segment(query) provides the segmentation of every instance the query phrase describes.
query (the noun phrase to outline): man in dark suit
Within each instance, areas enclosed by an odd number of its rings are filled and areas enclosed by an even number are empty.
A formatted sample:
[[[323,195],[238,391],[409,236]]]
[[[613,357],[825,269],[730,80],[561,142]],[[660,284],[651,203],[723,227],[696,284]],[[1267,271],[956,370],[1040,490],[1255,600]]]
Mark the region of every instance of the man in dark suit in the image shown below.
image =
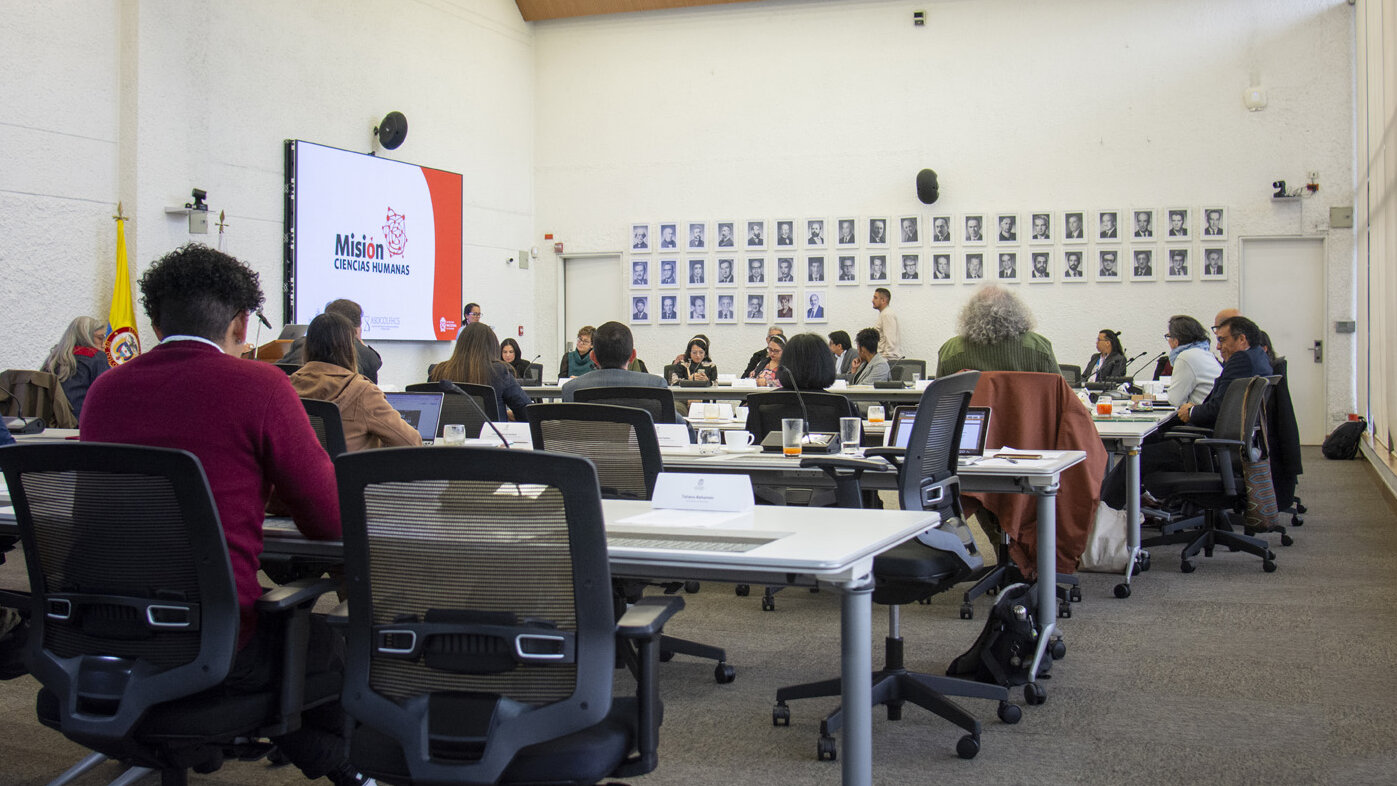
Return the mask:
[[[1016,217],[1009,215],[999,216],[998,223],[999,227],[998,238],[998,242],[1014,242],[1017,240],[1016,221]]]
[[[856,243],[855,228],[855,222],[851,219],[844,219],[838,221],[838,237],[837,242],[840,244],[852,244]]]
[[[1080,278],[1083,276],[1082,263],[1082,255],[1080,251],[1069,251],[1064,253],[1064,266],[1063,278]]]
[[[1108,278],[1118,278],[1120,274],[1117,265],[1117,255],[1115,251],[1106,251],[1104,250],[1100,252],[1100,267],[1098,276]]]
[[[1066,213],[1065,222],[1065,231],[1064,235],[1065,239],[1083,239],[1083,224],[1082,213]]]
[[[730,320],[734,319],[734,299],[732,295],[718,295],[718,303],[717,320]]]
[[[358,372],[376,384],[378,380],[378,372],[382,365],[382,360],[379,353],[361,341],[362,329],[362,309],[356,302],[346,299],[337,299],[325,305],[324,313],[335,313],[346,318],[353,325]],[[304,363],[304,351],[305,337],[301,336],[293,341],[280,363],[300,365]],[[465,322],[480,321],[480,305],[471,302],[465,309]]]
[[[978,216],[967,216],[965,219],[965,242],[979,242],[983,241],[983,236],[981,230],[982,219]]]
[[[718,233],[719,237],[717,245],[720,247],[734,247],[733,224],[726,222],[718,223]]]
[[[933,231],[932,242],[939,243],[944,243],[951,242],[951,237],[949,233],[949,220],[945,217],[937,217],[933,219]]]
[[[1049,214],[1032,214],[1032,229],[1031,240],[1050,240],[1050,219]]]
[[[678,319],[677,310],[677,298],[674,296],[664,296],[661,300],[661,306],[662,306],[660,319],[673,321]]]
[[[748,268],[747,283],[752,284],[759,284],[764,283],[764,264],[762,259],[748,259]]]
[[[1134,233],[1134,238],[1153,238],[1152,217],[1150,211],[1145,210],[1141,210],[1134,213],[1135,228]]]
[[[1206,275],[1223,275],[1222,254],[1221,249],[1207,249],[1205,252],[1205,266],[1202,272]]]
[[[852,345],[852,340],[846,331],[839,330],[833,332],[828,335],[830,349],[835,359],[836,374],[848,374],[855,354],[851,349]]]
[[[1102,239],[1115,239],[1118,237],[1116,225],[1116,213],[1112,212],[1104,212],[1100,214],[1100,228],[1099,237]]]
[[[672,249],[677,248],[676,233],[676,229],[675,225],[669,224],[663,224],[661,227],[661,249]]]
[[[1178,414],[1182,422],[1201,427],[1211,427],[1215,424],[1217,415],[1227,388],[1235,380],[1271,375],[1273,369],[1261,344],[1261,331],[1257,324],[1243,316],[1231,316],[1221,321],[1215,332],[1219,351],[1224,361],[1222,371],[1216,379],[1212,389],[1202,403],[1195,405],[1186,402],[1179,407]]]
[[[1169,213],[1170,228],[1168,233],[1170,237],[1188,237],[1188,229],[1186,225],[1186,215],[1184,210],[1171,210]]]
[[[720,259],[718,262],[718,271],[717,284],[730,284],[735,283],[733,273],[733,261],[729,259]]]
[[[1208,209],[1205,214],[1207,223],[1203,231],[1203,235],[1208,236],[1220,236],[1226,232],[1222,226],[1222,211],[1217,209]]]

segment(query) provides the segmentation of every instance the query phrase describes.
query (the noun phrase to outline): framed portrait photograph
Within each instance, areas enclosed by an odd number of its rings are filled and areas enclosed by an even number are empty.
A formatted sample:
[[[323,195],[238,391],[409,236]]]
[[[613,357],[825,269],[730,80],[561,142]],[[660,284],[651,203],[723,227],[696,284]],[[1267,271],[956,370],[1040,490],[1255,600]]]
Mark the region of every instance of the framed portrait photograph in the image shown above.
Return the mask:
[[[1199,234],[1204,242],[1213,242],[1226,239],[1228,235],[1227,230],[1227,212],[1224,207],[1202,207],[1200,217],[1204,223]]]
[[[746,259],[745,274],[745,280],[748,285],[764,286],[767,282],[766,265],[766,261],[765,257],[749,257]]]
[[[736,286],[738,282],[737,275],[739,275],[736,258],[720,257],[715,262],[714,284],[719,288]]]
[[[950,253],[933,253],[931,257],[931,264],[928,279],[932,284],[947,284],[954,283],[954,277],[952,267],[952,258]]]
[[[1062,253],[1063,261],[1061,275],[1061,281],[1068,283],[1084,283],[1087,279],[1085,275],[1084,260],[1084,251],[1077,249],[1065,249]]]
[[[1098,241],[1107,243],[1119,242],[1121,233],[1119,226],[1120,210],[1102,210],[1097,212],[1097,220],[1095,236]]]
[[[1122,280],[1119,257],[1120,251],[1114,248],[1098,249],[1097,264],[1095,280],[1099,282],[1118,282]]]
[[[835,220],[835,243],[836,247],[845,249],[857,247],[858,243],[857,230],[857,219],[853,217],[843,217]]]
[[[671,293],[659,295],[660,307],[660,312],[658,316],[658,323],[663,324],[677,324],[681,321],[678,309],[679,297],[678,293]]]
[[[650,242],[651,234],[651,229],[649,223],[636,223],[631,225],[631,242],[630,246],[632,251],[649,251],[651,248]]]
[[[631,272],[631,288],[650,288],[650,258],[647,256],[633,256],[630,258]]]
[[[794,249],[797,245],[795,231],[796,221],[792,219],[776,219],[774,223],[773,248],[780,250],[787,250]]]
[[[716,222],[715,233],[713,244],[716,249],[734,249],[738,247],[738,239],[736,223],[730,220]]]
[[[920,253],[902,253],[900,256],[899,283],[906,284],[919,284],[921,280],[920,261]]]
[[[675,250],[680,249],[678,231],[678,222],[671,221],[659,223],[659,229],[658,248],[661,250]]]
[[[797,321],[797,317],[795,301],[796,292],[779,292],[774,295],[774,323],[792,323]]]
[[[1031,250],[1029,254],[1029,267],[1027,281],[1034,284],[1043,283],[1051,283],[1053,279],[1052,260],[1052,251],[1047,249]]]
[[[1019,239],[1019,216],[1014,213],[996,213],[995,238],[997,243],[1017,243]]]
[[[1030,214],[1029,237],[1029,243],[1036,244],[1050,243],[1054,240],[1052,220],[1052,213],[1048,211],[1038,211]]]
[[[1015,283],[1019,282],[1018,257],[1018,251],[998,249],[995,258],[997,263],[995,279],[1000,282]]]
[[[1171,242],[1188,241],[1191,237],[1190,210],[1186,208],[1166,208],[1165,213],[1165,218],[1167,222],[1165,229],[1165,239]]]
[[[984,278],[984,254],[981,252],[968,252],[964,254],[963,275],[962,280],[966,283],[980,283]]]
[[[1166,249],[1167,259],[1165,260],[1164,279],[1168,281],[1187,281],[1192,280],[1191,269],[1190,248],[1186,246],[1173,246]]]
[[[647,294],[645,295],[634,295],[631,297],[632,303],[632,311],[630,324],[651,324],[650,304],[651,296]]]
[[[825,284],[827,275],[825,257],[824,255],[807,255],[805,258],[805,283],[821,285]]]
[[[708,230],[706,222],[691,222],[687,222],[686,249],[693,251],[702,251],[707,250],[708,244]]]
[[[750,249],[763,249],[767,248],[767,223],[765,219],[746,220],[746,229],[744,243],[744,247]]]
[[[746,304],[744,321],[748,323],[766,323],[766,293],[747,292],[746,297]]]
[[[1152,247],[1143,247],[1131,246],[1129,253],[1129,281],[1156,281],[1157,250]]]
[[[1201,267],[1199,273],[1200,280],[1227,280],[1227,258],[1225,246],[1215,246],[1205,245],[1201,252]]]
[[[874,248],[887,247],[890,242],[888,234],[888,219],[884,217],[869,217],[866,222],[865,245]]]
[[[1154,208],[1136,208],[1131,211],[1131,238],[1137,241],[1148,241],[1156,239],[1157,233]]]
[[[804,222],[804,228],[802,234],[804,238],[804,247],[808,249],[824,249],[828,247],[828,221],[824,218],[807,218]]]
[[[706,287],[707,283],[707,260],[703,258],[689,258],[687,261],[687,282],[690,287]]]
[[[737,322],[736,314],[737,294],[732,292],[721,292],[715,295],[716,306],[714,313],[714,323],[719,324],[733,324]]]
[[[887,254],[869,254],[867,260],[867,271],[866,281],[869,283],[885,283],[888,281],[887,260]]]
[[[705,293],[698,294],[690,293],[688,296],[688,313],[687,324],[708,324],[710,321],[708,310],[708,295]]]
[[[966,245],[985,245],[984,213],[964,214],[961,221],[962,229],[962,243]]]
[[[659,271],[657,283],[660,288],[677,288],[680,282],[679,275],[679,258],[661,258],[658,262]]]
[[[804,321],[808,323],[822,323],[827,322],[826,313],[826,305],[828,298],[827,290],[822,289],[807,289],[802,292],[805,309]]]
[[[852,254],[843,254],[837,256],[837,262],[836,285],[855,285],[859,283],[857,264],[857,257]]]
[[[778,287],[793,287],[797,284],[796,269],[796,258],[792,256],[777,256],[775,262],[775,276],[773,282]]]
[[[919,215],[905,215],[898,218],[898,245],[903,246],[921,246],[921,219]]]
[[[929,242],[934,246],[946,246],[954,243],[954,237],[951,229],[953,220],[951,215],[932,215],[930,222]]]
[[[1067,244],[1083,244],[1087,242],[1087,230],[1085,218],[1086,214],[1082,209],[1063,212],[1062,231],[1062,243]]]

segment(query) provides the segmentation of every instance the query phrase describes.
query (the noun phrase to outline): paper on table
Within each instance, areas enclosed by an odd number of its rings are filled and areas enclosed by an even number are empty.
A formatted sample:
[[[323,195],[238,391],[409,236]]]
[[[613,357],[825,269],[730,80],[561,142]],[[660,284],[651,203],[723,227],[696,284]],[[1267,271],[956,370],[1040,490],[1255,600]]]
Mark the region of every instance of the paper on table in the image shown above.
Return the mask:
[[[631,524],[651,526],[714,528],[722,526],[727,529],[739,528],[732,525],[745,517],[746,523],[740,528],[751,528],[752,522],[750,511],[739,512],[721,511],[701,511],[667,509],[655,510],[618,520],[617,524]]]

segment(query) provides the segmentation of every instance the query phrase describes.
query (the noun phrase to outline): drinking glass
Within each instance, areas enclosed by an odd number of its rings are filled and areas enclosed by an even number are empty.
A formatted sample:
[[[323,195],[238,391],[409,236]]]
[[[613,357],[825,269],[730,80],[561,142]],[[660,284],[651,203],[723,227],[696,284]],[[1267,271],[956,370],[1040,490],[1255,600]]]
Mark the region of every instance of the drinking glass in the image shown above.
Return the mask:
[[[840,435],[842,451],[847,454],[856,453],[861,443],[861,436],[862,422],[860,418],[854,417],[841,417],[840,422]]]
[[[880,424],[884,422],[885,418],[885,411],[883,405],[871,405],[868,409],[868,419],[871,424]]]
[[[783,455],[790,457],[799,457],[802,452],[802,440],[804,432],[804,420],[800,418],[787,418],[782,420]]]
[[[708,427],[709,428],[699,428],[697,436],[698,440],[699,452],[705,454],[717,453],[721,445],[721,436],[720,429]]]
[[[449,446],[460,446],[464,444],[465,438],[465,426],[462,424],[448,424],[444,426],[442,436],[442,444]]]

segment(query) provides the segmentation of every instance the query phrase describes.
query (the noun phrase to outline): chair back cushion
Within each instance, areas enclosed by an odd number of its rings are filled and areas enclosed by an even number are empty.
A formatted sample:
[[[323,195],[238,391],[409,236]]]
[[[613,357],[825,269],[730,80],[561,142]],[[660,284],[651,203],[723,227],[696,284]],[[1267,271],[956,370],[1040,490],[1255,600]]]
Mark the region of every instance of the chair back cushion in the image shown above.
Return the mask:
[[[811,432],[839,433],[839,419],[856,415],[847,397],[841,394],[822,392],[801,392],[798,397],[796,392],[783,390],[749,395],[746,401],[748,412],[746,427],[754,436],[758,444],[772,431],[780,431],[782,418],[807,418],[806,431]]]
[[[662,462],[653,421],[647,411],[633,407],[582,403],[533,404],[527,410],[533,442],[536,449],[587,457],[594,464],[603,497],[611,499],[650,499]],[[669,391],[657,389],[669,396]]]

